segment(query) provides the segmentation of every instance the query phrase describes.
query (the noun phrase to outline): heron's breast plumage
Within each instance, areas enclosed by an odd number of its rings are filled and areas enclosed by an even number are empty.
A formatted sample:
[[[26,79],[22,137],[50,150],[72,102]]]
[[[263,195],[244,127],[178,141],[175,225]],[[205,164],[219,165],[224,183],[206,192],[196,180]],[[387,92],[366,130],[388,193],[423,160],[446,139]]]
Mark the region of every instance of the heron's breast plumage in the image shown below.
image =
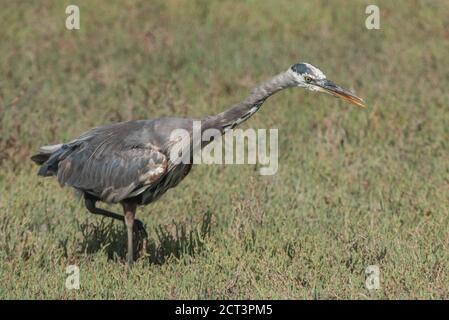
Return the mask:
[[[165,173],[158,182],[158,183],[150,186],[143,191],[139,200],[139,204],[145,205],[155,201],[161,196],[169,189],[174,187],[180,183],[191,170],[191,164],[181,164],[174,165],[174,166]]]

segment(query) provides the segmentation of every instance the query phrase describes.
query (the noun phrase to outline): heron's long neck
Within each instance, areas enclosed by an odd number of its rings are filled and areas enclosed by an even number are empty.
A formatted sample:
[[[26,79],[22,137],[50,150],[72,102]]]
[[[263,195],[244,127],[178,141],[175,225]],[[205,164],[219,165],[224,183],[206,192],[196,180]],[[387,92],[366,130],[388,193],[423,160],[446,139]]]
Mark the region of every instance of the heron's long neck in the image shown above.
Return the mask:
[[[281,90],[294,85],[293,76],[288,71],[277,75],[271,79],[259,85],[252,90],[250,95],[241,102],[235,105],[229,109],[214,116],[205,118],[202,122],[202,130],[211,129],[211,128],[218,129],[222,134],[235,127],[249,118],[255,113],[256,113],[268,97]]]

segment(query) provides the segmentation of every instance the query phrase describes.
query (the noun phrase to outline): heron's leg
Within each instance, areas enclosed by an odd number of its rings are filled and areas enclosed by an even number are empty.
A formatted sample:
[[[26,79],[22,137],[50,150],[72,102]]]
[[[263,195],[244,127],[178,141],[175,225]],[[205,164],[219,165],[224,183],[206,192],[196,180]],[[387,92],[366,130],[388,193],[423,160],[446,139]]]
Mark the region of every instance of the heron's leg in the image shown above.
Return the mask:
[[[133,228],[135,217],[136,207],[137,207],[135,203],[123,203],[123,206],[125,218],[125,222],[127,229],[128,242],[127,261],[128,265],[131,266],[133,262],[134,258],[133,236]]]
[[[89,212],[93,213],[94,214],[101,215],[112,218],[118,220],[122,222],[125,222],[124,216],[121,215],[113,212],[96,207],[96,202],[93,198],[85,197],[85,205]],[[135,218],[134,222],[134,224],[138,231],[142,233],[146,239],[147,235],[147,234],[143,224],[140,220],[136,219]]]
[[[94,214],[101,215],[115,219],[124,222],[124,218],[123,216],[106,210],[96,207],[96,201],[90,198],[85,197],[85,205],[89,212],[93,213]]]

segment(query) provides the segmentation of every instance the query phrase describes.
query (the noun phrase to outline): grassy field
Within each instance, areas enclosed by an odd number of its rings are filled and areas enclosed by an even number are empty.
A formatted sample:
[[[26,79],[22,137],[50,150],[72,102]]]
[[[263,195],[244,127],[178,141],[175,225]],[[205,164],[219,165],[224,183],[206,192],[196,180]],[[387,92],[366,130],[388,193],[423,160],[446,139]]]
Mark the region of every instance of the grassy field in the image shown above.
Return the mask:
[[[63,299],[100,298],[191,298],[356,299],[449,298],[449,56],[448,1],[139,1],[0,1],[0,298],[52,298]],[[254,165],[201,165],[159,201],[138,211],[138,217],[145,222],[150,238],[149,252],[129,271],[125,263],[126,230],[122,225],[89,214],[70,189],[61,189],[55,180],[38,178],[29,157],[41,145],[68,141],[94,126],[126,120],[173,116],[200,117],[218,112],[241,100],[254,85],[300,61],[307,61],[321,68],[336,83],[353,89],[368,102],[369,109],[361,110],[331,97],[302,90],[288,90],[273,97],[242,128],[279,128],[279,170],[275,176],[260,176]],[[80,5],[81,29],[73,32],[65,29],[65,7],[70,4]],[[365,29],[366,6],[375,2],[381,10],[381,30]],[[380,289],[368,291],[365,287],[365,269],[372,264],[380,268]],[[66,266],[75,264],[80,268],[80,290],[66,290]]]

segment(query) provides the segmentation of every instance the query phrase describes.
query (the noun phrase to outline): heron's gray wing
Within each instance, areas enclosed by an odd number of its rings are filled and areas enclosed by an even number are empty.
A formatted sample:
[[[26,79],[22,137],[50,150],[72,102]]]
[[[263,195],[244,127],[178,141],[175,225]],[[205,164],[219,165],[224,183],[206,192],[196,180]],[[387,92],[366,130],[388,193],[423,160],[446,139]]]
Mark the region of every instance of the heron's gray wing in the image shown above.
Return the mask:
[[[108,134],[104,132],[98,135],[93,131],[94,137],[84,137],[80,142],[74,141],[70,147],[74,150],[59,163],[57,176],[60,185],[67,185],[91,194],[106,202],[114,203],[136,195],[154,184],[166,173],[168,165],[167,157],[156,147],[150,144],[144,145],[127,144],[126,140],[120,139],[114,134]]]

